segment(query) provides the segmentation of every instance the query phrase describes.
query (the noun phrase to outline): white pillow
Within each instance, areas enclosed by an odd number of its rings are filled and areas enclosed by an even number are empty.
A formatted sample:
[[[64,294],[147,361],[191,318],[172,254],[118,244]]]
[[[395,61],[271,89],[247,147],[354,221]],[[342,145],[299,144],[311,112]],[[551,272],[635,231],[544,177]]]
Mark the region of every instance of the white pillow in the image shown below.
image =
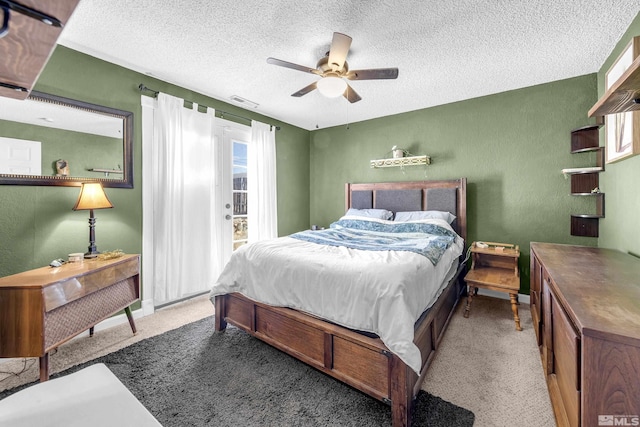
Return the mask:
[[[441,219],[446,221],[450,225],[457,217],[449,212],[441,211],[431,211],[418,211],[396,212],[395,216],[394,221],[399,222],[403,222],[420,220],[427,219]]]
[[[372,218],[387,220],[391,219],[393,216],[393,212],[387,210],[381,209],[358,209],[350,208],[345,214],[344,216],[356,216]]]

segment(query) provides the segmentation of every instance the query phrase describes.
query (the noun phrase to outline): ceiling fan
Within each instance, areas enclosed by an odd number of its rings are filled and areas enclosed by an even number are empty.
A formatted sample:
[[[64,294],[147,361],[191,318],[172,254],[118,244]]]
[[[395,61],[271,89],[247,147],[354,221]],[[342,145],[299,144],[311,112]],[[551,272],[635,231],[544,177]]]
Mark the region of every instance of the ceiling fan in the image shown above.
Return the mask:
[[[344,96],[349,102],[354,103],[362,99],[345,80],[361,80],[394,79],[398,78],[398,68],[389,68],[350,70],[346,59],[352,41],[351,37],[341,33],[334,32],[329,52],[317,62],[315,69],[270,57],[266,59],[268,63],[321,76],[320,80],[309,85],[292,94],[295,97],[300,97],[316,89],[328,97]]]

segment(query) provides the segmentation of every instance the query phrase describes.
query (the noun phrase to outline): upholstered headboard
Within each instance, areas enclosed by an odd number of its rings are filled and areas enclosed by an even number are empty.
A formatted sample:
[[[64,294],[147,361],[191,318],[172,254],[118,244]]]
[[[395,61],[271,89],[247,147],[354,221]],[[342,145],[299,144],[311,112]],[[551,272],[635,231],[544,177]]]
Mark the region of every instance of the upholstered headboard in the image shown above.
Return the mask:
[[[452,224],[457,233],[466,240],[467,221],[466,216],[466,177],[454,180],[424,181],[418,181],[387,183],[347,183],[345,189],[345,208],[368,209],[372,208],[381,209],[386,209],[394,212],[428,210],[448,211],[457,217]]]

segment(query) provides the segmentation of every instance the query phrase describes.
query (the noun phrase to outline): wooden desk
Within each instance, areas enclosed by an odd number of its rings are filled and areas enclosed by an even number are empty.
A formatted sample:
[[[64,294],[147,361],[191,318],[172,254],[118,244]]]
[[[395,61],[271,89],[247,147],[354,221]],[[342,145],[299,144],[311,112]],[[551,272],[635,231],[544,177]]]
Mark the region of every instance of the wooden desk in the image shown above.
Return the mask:
[[[68,340],[121,310],[125,310],[133,332],[137,332],[129,306],[139,299],[139,255],[126,255],[119,258],[104,261],[96,259],[75,263],[67,263],[58,268],[46,267],[0,278],[0,357],[40,357],[40,381],[46,381],[49,377],[49,352]]]
[[[467,303],[464,314],[465,319],[469,316],[473,297],[479,288],[502,292],[509,294],[516,328],[518,332],[522,330],[518,312],[518,295],[520,284],[518,261],[520,253],[518,245],[488,242],[488,247],[479,247],[475,241],[471,246],[472,260],[472,265],[464,280],[466,281],[469,287]]]

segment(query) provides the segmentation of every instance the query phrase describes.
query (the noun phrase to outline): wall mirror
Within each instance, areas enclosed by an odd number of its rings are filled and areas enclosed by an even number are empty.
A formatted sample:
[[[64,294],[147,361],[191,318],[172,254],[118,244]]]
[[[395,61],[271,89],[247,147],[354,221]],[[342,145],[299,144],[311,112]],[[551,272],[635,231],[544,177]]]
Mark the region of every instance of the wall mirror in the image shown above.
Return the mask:
[[[33,91],[25,101],[0,97],[0,184],[17,185],[78,186],[83,182],[101,182],[104,187],[133,188],[133,113],[112,108]]]

